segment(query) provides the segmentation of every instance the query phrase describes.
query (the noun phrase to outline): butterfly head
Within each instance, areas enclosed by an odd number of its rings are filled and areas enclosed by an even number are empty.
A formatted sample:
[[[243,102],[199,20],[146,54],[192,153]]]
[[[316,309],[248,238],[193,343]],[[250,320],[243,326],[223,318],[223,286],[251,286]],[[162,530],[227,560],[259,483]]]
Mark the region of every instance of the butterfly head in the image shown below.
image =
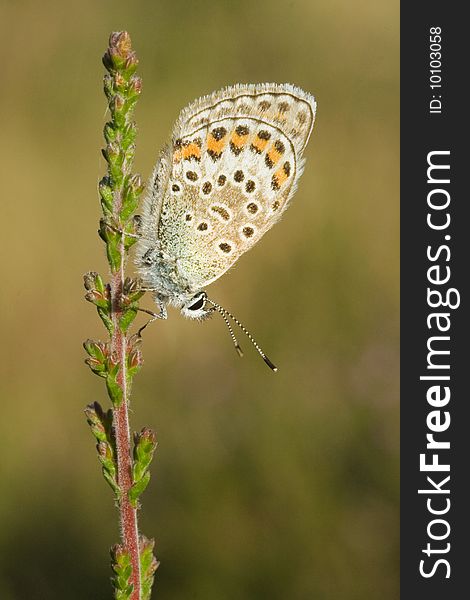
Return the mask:
[[[205,291],[200,291],[195,294],[182,304],[181,309],[180,309],[183,316],[200,321],[208,318],[214,313],[214,307],[206,308],[207,304],[207,295]]]

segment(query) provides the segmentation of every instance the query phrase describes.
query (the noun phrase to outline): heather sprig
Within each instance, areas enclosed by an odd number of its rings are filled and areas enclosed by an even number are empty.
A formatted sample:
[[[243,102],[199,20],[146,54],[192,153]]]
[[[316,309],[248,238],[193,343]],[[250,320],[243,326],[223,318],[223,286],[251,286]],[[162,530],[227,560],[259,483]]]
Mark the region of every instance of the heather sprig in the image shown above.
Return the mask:
[[[142,88],[141,78],[136,73],[138,61],[127,32],[116,32],[111,34],[103,62],[107,72],[104,78],[104,90],[108,104],[110,119],[104,126],[105,148],[101,151],[107,163],[107,173],[98,184],[102,213],[98,233],[105,244],[111,279],[107,284],[97,272],[89,272],[84,276],[85,298],[95,306],[108,334],[107,341],[86,340],[83,345],[88,356],[85,361],[93,373],[104,378],[111,406],[106,412],[98,402],[90,403],[85,410],[87,421],[96,440],[96,447],[104,478],[113,490],[120,517],[120,542],[111,549],[114,591],[116,600],[149,600],[155,572],[159,565],[153,554],[154,542],[141,535],[138,530],[137,511],[140,507],[139,498],[149,483],[150,475],[149,467],[157,445],[155,435],[148,427],[134,435],[132,447],[129,423],[129,405],[132,380],[142,366],[141,336],[128,333],[139,310],[139,301],[143,294],[139,280],[125,276],[125,267],[128,251],[137,239],[134,216],[143,188],[140,176],[132,173],[135,150],[136,128],[133,118],[133,112]]]

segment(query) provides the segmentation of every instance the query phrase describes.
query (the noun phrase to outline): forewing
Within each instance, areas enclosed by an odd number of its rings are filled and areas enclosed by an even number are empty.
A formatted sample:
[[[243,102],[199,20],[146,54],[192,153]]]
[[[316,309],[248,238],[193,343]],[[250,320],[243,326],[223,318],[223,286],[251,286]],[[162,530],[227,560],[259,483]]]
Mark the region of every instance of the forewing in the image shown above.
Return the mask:
[[[165,150],[155,174],[158,193],[152,204],[159,246],[164,254],[176,262],[178,276],[194,290],[199,290],[222,275],[245,252],[250,249],[281,216],[294,192],[303,168],[302,154],[313,127],[316,105],[313,97],[291,85],[263,84],[231,87],[198,100],[183,110],[174,128],[171,146]]]

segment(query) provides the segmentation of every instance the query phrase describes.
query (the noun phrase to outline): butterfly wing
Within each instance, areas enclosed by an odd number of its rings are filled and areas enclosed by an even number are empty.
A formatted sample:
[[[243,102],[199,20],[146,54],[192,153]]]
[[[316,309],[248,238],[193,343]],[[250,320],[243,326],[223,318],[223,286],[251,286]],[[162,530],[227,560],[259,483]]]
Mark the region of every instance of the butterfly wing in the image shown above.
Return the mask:
[[[314,123],[316,104],[312,96],[291,85],[262,84],[233,86],[197,100],[183,110],[174,127],[171,144],[162,152],[144,208],[143,250],[155,244],[174,266],[173,278],[177,287],[184,287],[187,292],[200,290],[223,274],[279,220],[295,190],[304,165],[302,154],[307,143]]]

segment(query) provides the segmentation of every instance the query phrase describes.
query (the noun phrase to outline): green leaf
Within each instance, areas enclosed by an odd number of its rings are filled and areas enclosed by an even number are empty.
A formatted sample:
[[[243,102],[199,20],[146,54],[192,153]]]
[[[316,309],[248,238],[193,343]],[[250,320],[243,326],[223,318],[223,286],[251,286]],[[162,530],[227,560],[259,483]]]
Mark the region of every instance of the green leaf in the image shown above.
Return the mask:
[[[137,238],[128,236],[125,236],[124,241],[124,247],[126,252],[137,242]]]
[[[103,342],[99,342],[91,339],[87,339],[83,344],[84,348],[89,355],[97,360],[102,363],[105,363],[108,355],[108,345]]]
[[[115,495],[118,500],[120,499],[121,493],[119,486],[116,480],[108,470],[103,466],[102,469],[102,473],[104,478],[109,485],[113,491]]]
[[[147,428],[144,428],[141,433],[135,434],[134,441],[134,456],[133,477],[134,481],[138,481],[144,474],[147,470],[150,464],[157,446],[154,432]]]
[[[107,312],[109,311],[109,301],[100,294],[97,290],[93,290],[86,293],[85,295],[85,299],[100,308]]]
[[[117,133],[115,125],[111,120],[111,122],[107,122],[104,127],[103,133],[106,141],[108,143],[116,141],[117,137]]]
[[[142,366],[143,362],[142,354],[139,349],[133,349],[128,356],[128,381],[131,382],[132,378],[138,373]]]
[[[123,206],[121,210],[120,215],[121,220],[125,223],[131,216],[134,213],[138,206],[139,199],[139,195],[137,195],[133,192],[128,192],[123,202]]]
[[[93,434],[98,442],[103,441],[107,442],[114,448],[113,416],[111,408],[104,412],[100,404],[96,401],[93,403],[88,405],[84,411]]]
[[[89,358],[85,359],[85,363],[89,366],[93,373],[97,375],[102,377],[106,377],[106,367],[94,359],[89,357]]]
[[[106,420],[108,419],[107,414],[105,414],[101,406],[98,402],[94,402],[94,403],[87,406],[84,411],[89,425],[94,436],[98,441],[108,441],[108,436]]]
[[[145,536],[141,535],[139,543],[140,551],[141,590],[141,594],[142,600],[150,600],[152,587],[154,579],[154,575],[159,565],[153,553],[155,542],[146,538]]]
[[[108,234],[107,247],[106,246],[108,260],[110,265],[111,271],[114,272],[119,271],[122,259],[121,251],[121,234],[112,232],[112,234]]]
[[[97,311],[101,319],[109,333],[111,337],[112,336],[114,332],[114,327],[113,322],[111,318],[108,313],[108,309],[105,309],[99,306],[97,306]]]
[[[137,501],[139,497],[147,487],[150,479],[149,467],[153,457],[157,444],[154,432],[148,428],[144,428],[141,432],[134,435],[134,444],[133,485],[129,492],[129,499],[133,506],[137,506]]]
[[[140,480],[131,487],[129,491],[129,501],[133,507],[137,507],[138,498],[143,492],[147,487],[150,480],[150,472],[147,471]]]
[[[136,126],[134,122],[128,122],[122,129],[122,133],[123,147],[127,147],[131,144],[135,142],[136,137],[137,133]]]
[[[112,188],[110,184],[111,183],[108,177],[104,177],[99,184],[99,191],[101,199],[101,205],[104,212],[106,216],[110,216],[112,214],[114,197],[114,193]]]
[[[122,388],[118,385],[116,381],[108,375],[106,378],[106,383],[108,394],[112,403],[115,407],[119,407],[121,405],[123,397],[123,393]]]
[[[105,296],[107,290],[105,285],[100,275],[96,272],[91,271],[84,275],[84,286],[86,290],[91,291],[96,291]]]
[[[122,315],[119,321],[119,325],[120,329],[125,334],[134,320],[137,314],[137,308],[131,306],[123,311]]]
[[[112,581],[115,591],[115,598],[118,600],[129,600],[133,590],[133,584],[131,583],[132,569],[131,559],[129,553],[123,549],[121,545],[115,545],[111,550],[111,565],[115,576]]]

